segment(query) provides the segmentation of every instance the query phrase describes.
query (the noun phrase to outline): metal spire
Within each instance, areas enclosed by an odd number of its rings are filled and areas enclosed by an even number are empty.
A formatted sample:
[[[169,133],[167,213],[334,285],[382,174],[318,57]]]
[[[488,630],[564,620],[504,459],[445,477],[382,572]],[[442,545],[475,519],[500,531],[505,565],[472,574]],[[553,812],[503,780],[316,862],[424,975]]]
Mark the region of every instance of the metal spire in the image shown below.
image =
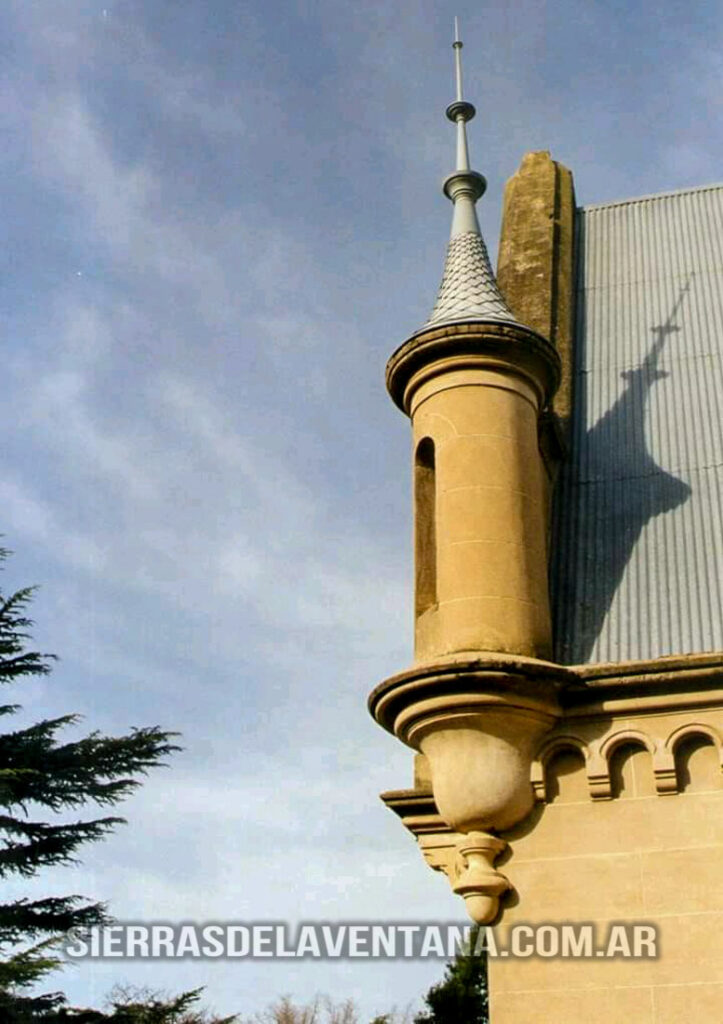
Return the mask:
[[[453,46],[455,54],[456,88],[457,93],[455,102],[447,108],[446,114],[449,119],[457,124],[457,170],[470,171],[466,129],[466,122],[474,117],[476,112],[473,105],[464,101],[463,97],[461,52],[463,44],[459,36],[459,20],[455,16],[455,39]]]
[[[486,180],[481,174],[470,169],[466,124],[476,115],[475,106],[463,99],[462,64],[461,52],[463,45],[460,37],[458,18],[455,17],[455,36],[453,47],[455,54],[456,100],[446,108],[446,117],[457,126],[456,170],[446,178],[443,184],[443,192],[454,204],[452,227],[442,282],[435,306],[424,328],[450,322],[473,321],[516,322],[498,289],[478,222],[475,205],[486,189]]]

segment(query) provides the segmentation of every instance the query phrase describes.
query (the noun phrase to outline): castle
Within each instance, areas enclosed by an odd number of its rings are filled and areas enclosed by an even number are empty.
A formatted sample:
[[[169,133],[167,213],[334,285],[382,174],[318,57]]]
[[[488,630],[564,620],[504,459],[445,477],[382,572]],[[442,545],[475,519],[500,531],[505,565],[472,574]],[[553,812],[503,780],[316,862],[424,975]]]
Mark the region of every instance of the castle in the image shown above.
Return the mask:
[[[415,653],[413,665],[374,688],[368,705],[376,720],[415,751],[414,786],[382,795],[414,837],[429,865],[445,874],[477,923],[495,923],[502,937],[519,923],[592,922],[601,933],[615,922],[647,922],[657,928],[658,956],[653,959],[578,957],[489,959],[492,1024],[608,1024],[632,1018],[641,1024],[720,1021],[723,989],[723,576],[723,185],[577,208],[571,173],[546,153],[529,153],[506,187],[497,279],[492,271],[474,207],[487,183],[470,165],[466,130],[475,108],[462,97],[461,41],[455,40],[457,96],[446,112],[457,132],[457,165],[443,185],[454,209],[440,293],[428,321],[392,354],[386,370],[390,397],[411,420],[414,452]]]

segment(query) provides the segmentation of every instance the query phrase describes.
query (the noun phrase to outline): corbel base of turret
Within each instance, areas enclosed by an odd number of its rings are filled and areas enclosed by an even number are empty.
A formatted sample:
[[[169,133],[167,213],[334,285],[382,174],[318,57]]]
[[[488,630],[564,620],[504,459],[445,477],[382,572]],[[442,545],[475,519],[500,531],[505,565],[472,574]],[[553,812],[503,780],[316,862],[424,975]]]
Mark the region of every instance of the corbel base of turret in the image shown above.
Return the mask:
[[[415,838],[428,865],[446,875],[454,892],[463,897],[470,917],[481,925],[498,920],[504,908],[506,894],[514,889],[512,882],[496,868],[496,862],[506,852],[514,882],[514,837],[520,825],[526,829],[533,820],[532,809],[539,813],[554,796],[546,770],[557,753],[567,750],[578,751],[584,761],[588,795],[592,804],[617,798],[611,766],[614,752],[625,744],[635,744],[650,751],[653,788],[659,797],[674,798],[682,789],[678,755],[691,738],[705,738],[716,748],[723,773],[723,653],[663,658],[626,664],[589,665],[560,669],[567,682],[560,694],[560,716],[538,739],[529,766],[530,813],[510,829],[457,831],[441,816],[434,797],[429,763],[423,754],[416,755],[414,789],[386,792],[380,797]],[[460,776],[459,785],[464,789],[465,779]],[[524,891],[517,895],[524,902]]]

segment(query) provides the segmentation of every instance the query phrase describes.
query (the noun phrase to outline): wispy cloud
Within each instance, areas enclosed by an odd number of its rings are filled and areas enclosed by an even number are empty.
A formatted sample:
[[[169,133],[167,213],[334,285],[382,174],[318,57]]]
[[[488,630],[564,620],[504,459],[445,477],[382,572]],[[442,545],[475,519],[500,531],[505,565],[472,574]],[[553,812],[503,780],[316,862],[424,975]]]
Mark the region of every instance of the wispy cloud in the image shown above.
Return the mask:
[[[377,791],[408,784],[411,755],[370,723],[363,708],[367,689],[411,657],[408,426],[383,395],[383,360],[424,317],[439,283],[449,211],[437,187],[453,156],[453,134],[442,113],[452,88],[449,17],[431,2],[413,7],[314,5],[166,4],[163,0],[43,5],[11,0],[0,13],[4,38],[10,39],[0,93],[7,242],[2,280],[5,378],[0,503],[4,541],[17,550],[17,568],[45,585],[37,597],[38,643],[63,655],[54,675],[17,694],[31,716],[80,709],[89,728],[120,731],[148,721],[182,729],[187,750],[128,803],[129,827],[86,857],[86,866],[38,879],[39,890],[84,892],[111,900],[117,915],[200,916],[448,916],[458,910],[444,879],[430,875],[409,838],[377,801]],[[491,182],[481,213],[493,242],[502,183],[526,148],[550,148],[576,172],[581,202],[717,178],[723,152],[707,125],[718,101],[720,30],[701,9],[685,28],[641,11],[619,13],[605,4],[542,6],[463,7],[467,92],[480,111],[470,131],[474,160]],[[219,1009],[253,1011],[283,990],[360,995],[370,1014],[385,1009],[367,991],[391,978],[398,1002],[422,992],[437,968],[300,969],[291,975],[251,966],[180,972],[129,966],[129,978],[175,989],[208,981]],[[120,973],[112,966],[74,972],[67,984],[79,1003],[98,1002]]]

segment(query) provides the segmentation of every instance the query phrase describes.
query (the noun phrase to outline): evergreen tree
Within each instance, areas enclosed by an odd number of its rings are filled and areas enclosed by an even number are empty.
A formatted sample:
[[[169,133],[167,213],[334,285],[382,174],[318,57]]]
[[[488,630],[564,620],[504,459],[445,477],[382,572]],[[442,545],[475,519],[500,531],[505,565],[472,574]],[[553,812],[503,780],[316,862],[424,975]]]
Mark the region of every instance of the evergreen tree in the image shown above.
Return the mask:
[[[103,838],[125,819],[108,814],[74,821],[62,820],[63,812],[73,812],[91,802],[109,809],[140,784],[137,776],[162,763],[164,757],[178,748],[171,741],[173,735],[156,727],[139,728],[119,737],[105,737],[95,732],[79,740],[62,743],[58,733],[78,721],[78,716],[70,714],[0,735],[0,879],[13,876],[33,877],[42,867],[72,863],[80,845]],[[76,894],[0,903],[0,1020],[9,1024],[70,1019],[61,993],[30,996],[26,991],[60,963],[52,947],[68,929],[87,928],[107,921],[104,904],[89,902]],[[25,677],[47,675],[54,656],[27,649],[31,622],[26,613],[34,588],[26,588],[4,596],[0,590],[0,683],[14,683]],[[20,709],[17,704],[0,704],[0,715],[9,716]],[[9,554],[0,548],[0,567]]]
[[[471,931],[468,950],[457,954],[453,962],[446,965],[444,979],[428,991],[424,999],[427,1011],[415,1016],[414,1024],[484,1024],[489,1023],[488,1008],[487,967],[486,952],[476,952],[479,930],[475,928]]]

